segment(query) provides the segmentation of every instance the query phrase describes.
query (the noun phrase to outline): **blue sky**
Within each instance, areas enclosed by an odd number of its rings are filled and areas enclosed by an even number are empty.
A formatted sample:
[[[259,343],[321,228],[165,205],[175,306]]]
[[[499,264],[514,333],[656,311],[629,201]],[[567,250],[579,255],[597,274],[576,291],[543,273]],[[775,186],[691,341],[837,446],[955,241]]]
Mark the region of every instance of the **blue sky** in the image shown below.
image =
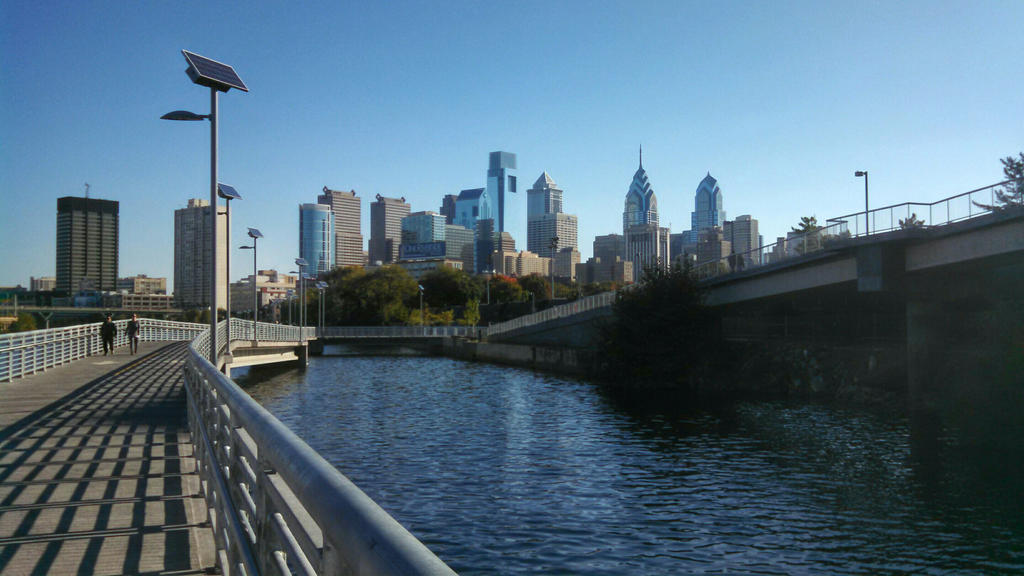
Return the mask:
[[[938,199],[1001,180],[1000,158],[1024,151],[1023,1],[1000,2],[411,2],[3,2],[0,12],[0,285],[28,284],[29,277],[54,275],[56,197],[82,194],[87,181],[93,197],[120,201],[120,275],[173,276],[173,212],[192,197],[209,198],[209,130],[207,124],[160,121],[159,116],[174,109],[208,112],[209,91],[189,83],[181,48],[232,64],[252,92],[221,95],[220,180],[235,186],[245,198],[233,204],[233,246],[243,244],[246,225],[261,228],[260,267],[289,270],[298,250],[298,203],[313,202],[323,186],[356,191],[363,200],[363,237],[369,238],[369,203],[376,194],[406,197],[414,210],[438,210],[442,195],[484,185],[489,151],[516,152],[522,191],[546,169],[565,192],[565,211],[579,215],[579,248],[587,258],[594,235],[620,232],[623,202],[643,144],[645,165],[659,201],[660,220],[677,232],[688,229],[695,187],[708,171],[719,180],[728,217],[751,213],[768,243],[807,214],[825,218],[863,210],[863,183],[852,171],[870,170],[872,206]],[[247,275],[252,261],[234,249],[231,278]],[[525,247],[525,221],[512,226],[519,247]]]

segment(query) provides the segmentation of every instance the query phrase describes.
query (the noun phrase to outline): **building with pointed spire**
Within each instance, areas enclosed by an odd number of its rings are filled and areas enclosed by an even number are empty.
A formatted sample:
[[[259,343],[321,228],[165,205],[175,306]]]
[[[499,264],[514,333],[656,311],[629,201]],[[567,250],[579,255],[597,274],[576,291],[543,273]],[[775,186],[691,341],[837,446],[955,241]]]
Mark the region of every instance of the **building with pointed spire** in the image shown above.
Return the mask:
[[[641,146],[639,166],[627,191],[623,216],[623,235],[625,239],[625,255],[627,260],[633,262],[634,280],[638,279],[642,269],[650,267],[665,267],[670,264],[669,245],[669,229],[659,226],[656,195],[642,164],[642,148]]]
[[[624,233],[631,227],[639,225],[645,225],[649,224],[658,225],[657,199],[646,172],[642,165],[642,148],[641,146],[639,168],[635,173],[625,199],[625,208],[623,214],[623,229]]]
[[[559,189],[554,181],[546,171],[537,179],[532,188],[527,191],[528,217],[529,218],[545,214],[562,213],[562,200],[563,190]]]
[[[556,254],[563,250],[577,251],[577,215],[562,213],[562,192],[548,173],[544,172],[537,180],[532,188],[527,191],[528,214],[527,229],[527,250],[546,258],[554,258]]]

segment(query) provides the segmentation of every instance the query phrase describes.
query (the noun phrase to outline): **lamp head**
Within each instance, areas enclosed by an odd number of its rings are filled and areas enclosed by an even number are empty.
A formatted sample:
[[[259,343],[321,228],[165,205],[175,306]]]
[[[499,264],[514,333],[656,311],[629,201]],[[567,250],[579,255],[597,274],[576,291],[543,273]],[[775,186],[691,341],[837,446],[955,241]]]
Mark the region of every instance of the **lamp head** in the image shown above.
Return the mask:
[[[208,120],[211,115],[204,115],[196,114],[192,112],[183,110],[178,110],[162,115],[160,119],[182,121],[193,121]]]
[[[868,172],[866,171],[856,171],[855,173],[855,177],[862,177],[867,176]]]

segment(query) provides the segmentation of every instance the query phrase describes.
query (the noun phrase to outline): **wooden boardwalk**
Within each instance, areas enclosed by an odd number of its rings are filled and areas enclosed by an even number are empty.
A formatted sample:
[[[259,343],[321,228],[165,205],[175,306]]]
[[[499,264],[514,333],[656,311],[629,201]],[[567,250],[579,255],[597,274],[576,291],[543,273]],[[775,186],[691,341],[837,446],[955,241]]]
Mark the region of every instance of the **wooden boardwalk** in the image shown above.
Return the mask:
[[[131,357],[123,347],[113,357],[95,356],[0,386],[0,575],[57,574],[209,574],[214,563],[213,543],[200,490],[186,418],[186,400],[182,370],[187,344],[142,343],[138,355]]]

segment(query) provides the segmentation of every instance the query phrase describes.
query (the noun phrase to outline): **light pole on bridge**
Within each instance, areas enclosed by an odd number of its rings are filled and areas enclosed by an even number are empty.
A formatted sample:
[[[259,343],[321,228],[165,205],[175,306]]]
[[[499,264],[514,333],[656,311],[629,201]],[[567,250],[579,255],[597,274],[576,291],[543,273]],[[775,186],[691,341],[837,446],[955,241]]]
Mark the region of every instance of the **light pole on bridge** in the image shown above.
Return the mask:
[[[868,171],[855,171],[855,177],[863,177],[865,184],[865,235],[870,233],[869,217],[868,188]]]
[[[217,330],[217,306],[218,302],[217,253],[218,141],[218,92],[227,92],[232,88],[248,92],[247,87],[231,66],[182,50],[183,55],[188,63],[186,73],[194,84],[210,87],[211,100],[210,114],[200,115],[187,111],[179,110],[163,115],[162,119],[182,121],[209,120],[211,125],[210,227],[211,234],[210,253],[211,268],[209,272],[210,284],[210,340],[209,357],[212,364],[216,367],[218,363]]]

